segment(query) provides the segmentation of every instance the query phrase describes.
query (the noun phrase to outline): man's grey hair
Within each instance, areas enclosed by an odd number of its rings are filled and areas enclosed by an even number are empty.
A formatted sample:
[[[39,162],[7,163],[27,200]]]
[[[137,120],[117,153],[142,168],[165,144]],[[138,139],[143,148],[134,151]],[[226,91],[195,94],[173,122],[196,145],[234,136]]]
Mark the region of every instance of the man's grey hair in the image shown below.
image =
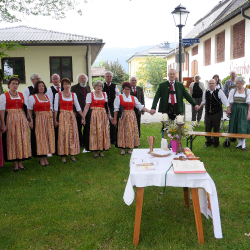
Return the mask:
[[[209,82],[212,81],[216,84],[216,83],[215,79],[210,79]]]
[[[79,83],[79,79],[81,75],[84,75],[86,78],[86,84],[88,81],[88,76],[86,74],[82,73],[81,73],[77,75],[77,83]]]
[[[197,78],[195,77],[199,77],[199,81],[201,78],[199,74],[197,74],[194,76],[194,80]]]
[[[107,72],[106,71],[104,76],[106,79],[106,75],[108,74],[111,74],[113,78],[113,73],[111,71],[107,71]]]
[[[93,88],[94,90],[96,86],[101,85],[102,87],[103,88],[104,88],[104,84],[103,81],[99,80],[95,82],[94,81]]]
[[[230,71],[229,75],[230,73],[230,77],[232,73],[235,73],[236,75],[236,71],[232,70],[233,71]]]
[[[60,81],[60,76],[56,73],[52,75],[51,78],[51,82],[53,78],[55,76],[57,76],[59,79]]]
[[[172,68],[173,69],[170,69],[168,73],[169,75],[170,71],[175,71],[176,74],[178,72],[176,70]]]
[[[39,74],[35,73],[31,75],[30,78],[31,82],[34,78],[35,80],[35,76],[39,76]]]
[[[138,80],[136,76],[131,76],[130,79],[131,82],[132,78],[136,78],[134,79]]]
[[[244,85],[245,83],[245,81],[243,77],[241,76],[237,76],[235,79],[235,85],[238,81],[239,82]]]

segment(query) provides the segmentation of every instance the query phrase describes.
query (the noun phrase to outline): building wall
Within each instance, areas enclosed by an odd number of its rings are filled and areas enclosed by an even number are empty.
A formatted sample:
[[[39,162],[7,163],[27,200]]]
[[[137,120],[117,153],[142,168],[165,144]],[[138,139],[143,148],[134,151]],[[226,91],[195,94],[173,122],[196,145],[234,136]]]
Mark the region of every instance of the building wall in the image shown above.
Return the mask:
[[[30,76],[34,73],[38,73],[39,75],[45,83],[47,87],[51,86],[50,79],[50,71],[49,56],[72,56],[72,62],[73,80],[72,84],[76,84],[76,78],[79,73],[83,73],[87,74],[86,69],[86,56],[87,46],[29,46],[26,50],[19,48],[15,51],[7,52],[12,57],[24,57],[25,63],[25,70],[26,82],[25,84],[21,83],[18,89],[21,93],[27,86],[31,85]],[[7,85],[3,85],[3,89],[7,89]],[[88,66],[91,68],[91,65]]]
[[[186,52],[189,53],[189,70],[184,70],[182,75],[185,77],[191,77],[191,66],[193,61],[196,60],[198,61],[198,72],[201,77],[201,81],[207,84],[214,74],[218,74],[220,77],[222,79],[229,75],[230,70],[235,70],[237,74],[242,74],[243,77],[245,77],[246,84],[249,84],[250,80],[250,46],[246,46],[250,43],[250,20],[246,19],[241,15],[237,16],[208,34],[201,38],[199,44],[195,44],[185,49]],[[238,32],[241,32],[243,28],[245,31],[245,43],[242,42],[243,36],[238,37],[238,43],[235,43],[236,40],[233,36],[233,28],[237,26]],[[211,62],[209,65],[207,59],[208,51],[205,50],[205,41],[209,40],[211,38],[211,53],[210,58]],[[173,54],[168,59],[168,65],[170,65],[176,61]],[[192,48],[198,45],[198,54],[192,56]],[[218,39],[221,35],[219,43],[220,43],[220,49],[217,49]],[[250,9],[244,12],[246,15],[250,16]],[[219,50],[225,48],[224,55],[224,61],[223,58],[223,51],[221,52]],[[240,57],[234,60],[234,55],[235,50],[237,54],[235,57]],[[239,26],[234,24],[241,22]],[[223,43],[223,32],[224,34],[224,46]],[[242,58],[242,51],[244,51],[244,55]],[[238,50],[234,47],[234,46],[238,46]],[[242,44],[244,44],[244,48],[242,48]]]

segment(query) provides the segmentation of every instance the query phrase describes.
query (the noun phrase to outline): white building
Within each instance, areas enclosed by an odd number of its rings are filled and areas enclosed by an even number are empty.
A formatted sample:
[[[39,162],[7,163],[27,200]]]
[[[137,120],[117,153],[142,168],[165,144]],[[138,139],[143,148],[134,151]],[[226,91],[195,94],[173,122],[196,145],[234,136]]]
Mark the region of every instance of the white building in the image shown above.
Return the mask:
[[[200,38],[200,43],[183,48],[182,53],[185,53],[185,63],[182,64],[182,77],[193,77],[196,73],[200,74],[202,82],[206,83],[212,78],[214,74],[218,74],[222,80],[227,76],[231,70],[235,70],[237,74],[241,74],[245,78],[247,85],[250,81],[250,46],[248,46],[250,43],[250,5],[249,1],[243,0],[225,0],[218,3],[208,14],[196,22],[193,29],[188,34],[185,38]],[[168,66],[168,70],[171,68],[176,68],[175,57],[175,50],[171,50],[167,56]],[[243,14],[241,13],[243,9]]]

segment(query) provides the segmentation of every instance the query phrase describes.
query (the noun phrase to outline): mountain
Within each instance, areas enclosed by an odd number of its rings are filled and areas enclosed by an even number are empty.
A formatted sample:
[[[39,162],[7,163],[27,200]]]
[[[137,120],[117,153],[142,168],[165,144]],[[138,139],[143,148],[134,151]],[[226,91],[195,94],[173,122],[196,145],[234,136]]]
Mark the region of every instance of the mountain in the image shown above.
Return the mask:
[[[104,47],[96,59],[93,65],[94,66],[98,66],[99,62],[104,60],[107,61],[115,61],[118,59],[119,62],[126,71],[127,73],[128,71],[128,63],[125,61],[127,60],[136,53],[139,52],[141,52],[150,48],[154,47],[156,45],[150,45],[146,46],[141,46],[134,48],[121,48],[117,47],[105,48],[105,45]],[[174,48],[174,42],[171,42],[170,45],[171,48]]]

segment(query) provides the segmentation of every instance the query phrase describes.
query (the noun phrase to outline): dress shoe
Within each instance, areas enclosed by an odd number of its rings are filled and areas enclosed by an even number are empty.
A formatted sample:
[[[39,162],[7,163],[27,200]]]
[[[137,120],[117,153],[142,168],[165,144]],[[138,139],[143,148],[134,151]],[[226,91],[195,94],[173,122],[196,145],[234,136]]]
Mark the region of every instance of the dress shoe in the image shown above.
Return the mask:
[[[99,154],[100,157],[104,158],[104,155]]]
[[[237,149],[238,148],[242,147],[242,145],[237,145],[235,148]]]
[[[24,168],[18,168],[21,170],[26,170],[26,168],[22,167]]]
[[[205,144],[205,148],[210,147],[210,145]]]
[[[65,161],[62,160],[63,163],[66,164],[66,158]]]
[[[44,164],[47,166],[51,165],[50,164],[49,162],[48,164]]]
[[[97,158],[98,158],[98,155],[95,155],[92,157]]]
[[[20,170],[18,169],[14,169],[13,167],[13,171],[15,172],[18,172]]]
[[[70,161],[77,162],[77,160],[75,159],[69,158],[72,160]]]
[[[219,145],[214,145],[215,148],[219,148]]]
[[[246,149],[246,147],[242,148],[243,151],[247,150]]]

